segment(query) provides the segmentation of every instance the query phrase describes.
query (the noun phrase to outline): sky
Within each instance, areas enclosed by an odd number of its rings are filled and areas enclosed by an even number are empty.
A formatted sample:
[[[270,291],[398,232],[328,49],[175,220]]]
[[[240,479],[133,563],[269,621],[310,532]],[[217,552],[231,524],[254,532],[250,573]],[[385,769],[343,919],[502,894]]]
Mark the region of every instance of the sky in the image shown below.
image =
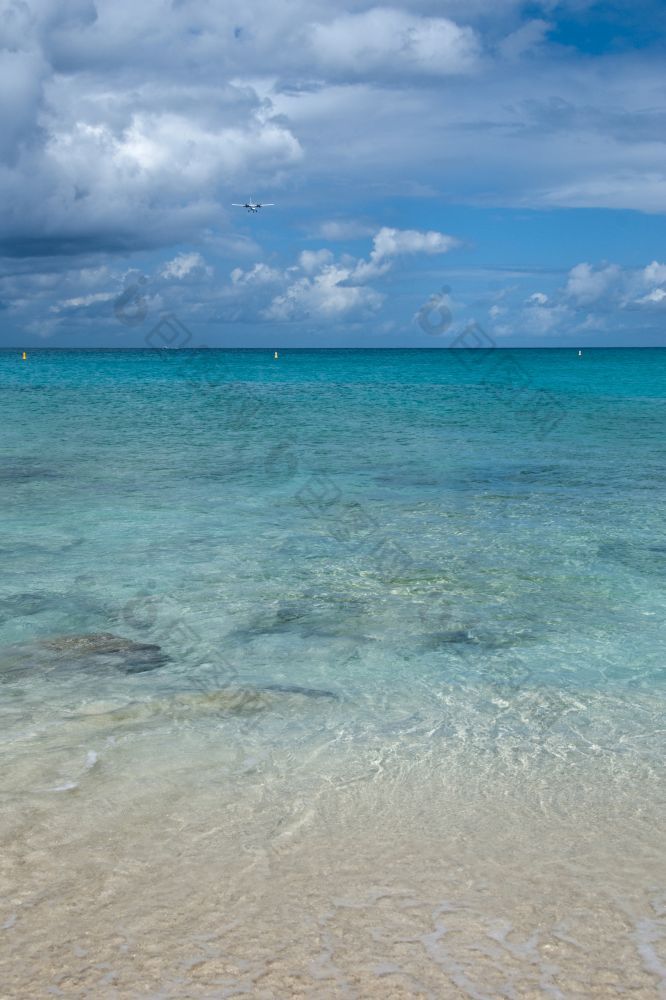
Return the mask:
[[[241,3],[202,0],[0,0],[0,347],[447,347],[473,322],[499,347],[666,346],[666,4],[661,0],[597,3],[586,0],[405,0],[388,5],[352,0],[245,0]],[[232,205],[250,198],[275,203],[254,215]]]

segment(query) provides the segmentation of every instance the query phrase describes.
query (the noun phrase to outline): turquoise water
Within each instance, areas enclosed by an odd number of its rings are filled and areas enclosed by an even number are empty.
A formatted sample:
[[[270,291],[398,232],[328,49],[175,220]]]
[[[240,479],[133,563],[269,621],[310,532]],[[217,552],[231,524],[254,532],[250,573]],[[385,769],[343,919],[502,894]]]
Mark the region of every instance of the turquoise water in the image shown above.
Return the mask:
[[[659,995],[666,982],[666,875],[663,864],[666,551],[666,350],[408,351],[261,351],[70,351],[0,352],[1,510],[0,668],[5,908],[9,995],[65,994],[192,996],[528,996]],[[159,932],[165,947],[155,968],[146,956],[147,942]],[[188,910],[187,931],[173,915]]]

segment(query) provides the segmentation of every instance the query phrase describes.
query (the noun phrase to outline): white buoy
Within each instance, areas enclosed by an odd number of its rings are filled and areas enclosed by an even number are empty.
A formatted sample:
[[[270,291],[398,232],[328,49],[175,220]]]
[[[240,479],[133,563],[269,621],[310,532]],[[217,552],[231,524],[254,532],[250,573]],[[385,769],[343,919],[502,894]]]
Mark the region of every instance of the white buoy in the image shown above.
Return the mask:
[[[277,360],[279,356],[277,351],[275,351],[274,354],[274,359]]]
[[[579,350],[578,352],[578,356],[581,357],[582,355],[582,350]]]

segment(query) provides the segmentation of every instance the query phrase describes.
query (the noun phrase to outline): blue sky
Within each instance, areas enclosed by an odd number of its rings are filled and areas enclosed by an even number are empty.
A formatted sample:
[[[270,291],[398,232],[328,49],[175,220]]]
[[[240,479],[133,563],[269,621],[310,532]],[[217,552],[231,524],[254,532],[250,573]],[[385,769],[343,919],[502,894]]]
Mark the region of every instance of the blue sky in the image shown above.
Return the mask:
[[[5,98],[0,119],[0,346],[144,346],[162,317],[174,315],[191,336],[189,346],[445,346],[466,323],[476,320],[499,346],[666,345],[666,8],[663,3],[519,2],[512,0],[407,0],[394,4],[300,0],[279,7],[267,0],[222,5],[212,0],[5,0],[0,6],[0,80]],[[450,308],[454,325],[439,336],[427,335],[416,320],[425,302]],[[251,196],[277,204],[254,216],[230,205]]]

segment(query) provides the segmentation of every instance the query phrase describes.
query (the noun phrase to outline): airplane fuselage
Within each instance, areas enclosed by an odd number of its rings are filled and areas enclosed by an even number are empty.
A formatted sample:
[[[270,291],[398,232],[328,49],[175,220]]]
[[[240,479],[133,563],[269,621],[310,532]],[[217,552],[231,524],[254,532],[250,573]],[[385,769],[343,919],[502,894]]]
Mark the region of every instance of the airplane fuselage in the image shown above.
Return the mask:
[[[270,206],[274,203],[261,203],[247,202],[245,203],[233,203],[234,207],[243,207],[249,212],[257,214],[258,210],[266,206]]]

